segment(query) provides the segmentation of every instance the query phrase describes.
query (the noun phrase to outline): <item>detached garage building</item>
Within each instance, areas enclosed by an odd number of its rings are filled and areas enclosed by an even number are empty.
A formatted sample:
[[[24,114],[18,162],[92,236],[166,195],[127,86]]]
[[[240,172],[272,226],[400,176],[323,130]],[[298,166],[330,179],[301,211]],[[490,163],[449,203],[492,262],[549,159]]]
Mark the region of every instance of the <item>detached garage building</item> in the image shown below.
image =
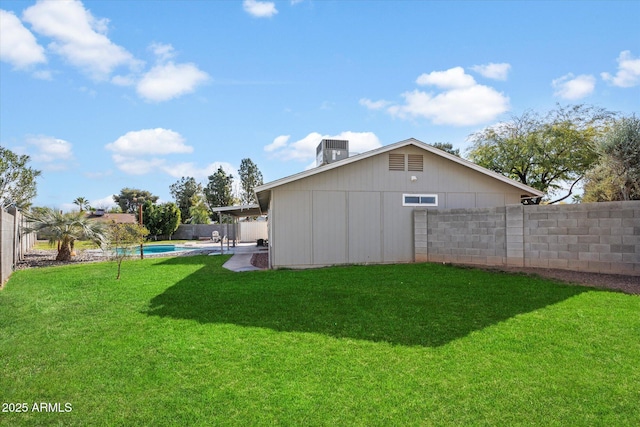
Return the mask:
[[[262,214],[268,214],[270,268],[305,268],[341,264],[414,262],[413,209],[442,209],[504,206],[530,200],[538,201],[544,193],[417,140],[409,139],[348,158],[348,142],[339,140],[323,140],[317,149],[319,167],[271,182],[255,189]]]

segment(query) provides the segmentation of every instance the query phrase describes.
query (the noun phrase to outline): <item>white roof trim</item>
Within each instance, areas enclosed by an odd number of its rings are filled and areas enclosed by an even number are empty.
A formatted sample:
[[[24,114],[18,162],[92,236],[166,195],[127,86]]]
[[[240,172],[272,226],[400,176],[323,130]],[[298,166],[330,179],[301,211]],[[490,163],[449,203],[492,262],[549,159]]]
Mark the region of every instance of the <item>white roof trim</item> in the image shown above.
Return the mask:
[[[267,207],[263,205],[268,203],[268,198],[264,201],[264,195],[260,198],[260,194],[279,186],[327,171],[389,151],[397,149],[409,145],[413,145],[424,150],[479,172],[510,185],[537,196],[544,196],[544,193],[538,190],[485,168],[474,163],[427,144],[414,138],[412,138],[388,145],[332,163],[321,166],[276,180],[255,188],[255,192],[258,198],[261,209],[265,212]]]

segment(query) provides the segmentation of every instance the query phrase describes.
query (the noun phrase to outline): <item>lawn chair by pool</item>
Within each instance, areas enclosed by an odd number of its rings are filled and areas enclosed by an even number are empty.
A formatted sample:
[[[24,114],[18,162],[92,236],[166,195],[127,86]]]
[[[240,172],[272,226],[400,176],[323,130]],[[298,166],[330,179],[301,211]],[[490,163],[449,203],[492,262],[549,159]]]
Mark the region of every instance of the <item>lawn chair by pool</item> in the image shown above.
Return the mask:
[[[221,241],[221,239],[218,231],[213,231],[212,234],[211,240],[215,243],[217,243]]]

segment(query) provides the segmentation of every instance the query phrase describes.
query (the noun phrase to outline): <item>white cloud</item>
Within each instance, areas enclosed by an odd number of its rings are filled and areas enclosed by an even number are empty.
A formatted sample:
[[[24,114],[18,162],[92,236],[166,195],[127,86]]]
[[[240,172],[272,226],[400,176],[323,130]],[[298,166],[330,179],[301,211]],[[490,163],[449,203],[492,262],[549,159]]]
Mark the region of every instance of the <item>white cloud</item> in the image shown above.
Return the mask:
[[[135,84],[136,80],[135,76],[131,75],[116,75],[111,78],[111,83],[118,86],[131,86]]]
[[[403,119],[417,118],[421,117],[431,120],[434,124],[461,126],[469,126],[491,121],[509,109],[509,98],[503,94],[490,87],[476,83],[472,76],[466,74],[460,66],[445,71],[422,74],[416,82],[423,85],[432,85],[445,90],[439,93],[429,93],[419,90],[408,91],[402,94],[405,102],[401,105],[391,105],[386,111],[393,116]]]
[[[33,31],[53,39],[48,48],[57,53],[90,75],[94,80],[105,80],[118,66],[128,66],[133,69],[139,67],[140,63],[124,48],[113,43],[106,35],[108,23],[108,19],[96,19],[84,6],[80,1],[39,1],[34,5],[26,9],[23,14],[23,19],[31,24]]]
[[[432,85],[442,89],[453,89],[470,87],[475,85],[476,83],[473,77],[465,73],[464,69],[461,67],[456,67],[443,71],[434,71],[428,74],[425,73],[421,75],[415,80],[418,85]]]
[[[175,52],[173,46],[170,44],[156,43],[152,43],[148,48],[157,56],[158,61],[163,62],[167,61],[175,56]]]
[[[379,110],[383,109],[389,105],[390,103],[389,101],[383,100],[373,101],[367,98],[363,98],[359,100],[359,104],[371,110]]]
[[[107,170],[105,171],[92,171],[84,172],[83,175],[88,178],[90,179],[97,180],[104,179],[113,175],[113,171],[111,170]]]
[[[605,72],[601,73],[601,77],[615,86],[627,88],[628,87],[632,87],[640,84],[640,58],[633,58],[629,50],[621,52],[617,60],[618,64],[618,70],[614,77],[609,73]]]
[[[207,81],[209,78],[208,74],[198,69],[196,65],[190,63],[186,64],[174,64],[171,60],[165,64],[159,64],[154,67],[142,77],[137,86],[137,92],[143,98],[149,101],[159,102],[169,100],[194,91],[197,86]]]
[[[228,174],[233,175],[235,181],[239,180],[238,170],[229,163],[225,162],[216,162],[209,164],[202,168],[191,162],[187,162],[170,165],[166,165],[163,169],[168,175],[178,178],[185,176],[195,177],[196,181],[206,182],[208,177],[216,172],[220,166]]]
[[[490,64],[478,65],[472,66],[471,69],[476,72],[483,76],[483,77],[502,81],[507,80],[508,73],[511,67],[511,65],[507,63],[488,63]]]
[[[282,135],[277,137],[276,137],[272,143],[264,147],[265,152],[271,152],[276,150],[285,146],[290,138],[290,135]]]
[[[34,161],[48,164],[44,167],[50,170],[59,170],[66,169],[67,166],[65,162],[66,161],[73,159],[72,144],[64,140],[49,136],[39,135],[37,136],[28,136],[25,141],[29,146],[34,147],[36,151],[31,156]]]
[[[273,152],[280,160],[294,160],[304,162],[315,160],[316,156],[316,148],[322,139],[344,139],[349,141],[349,149],[350,153],[362,153],[380,147],[381,144],[377,136],[371,132],[358,132],[346,131],[336,135],[322,135],[316,132],[311,133],[299,140],[289,143],[289,136],[285,135],[277,137],[272,144],[266,146],[265,151]]]
[[[252,0],[243,0],[243,8],[246,12],[255,17],[262,18],[268,18],[278,13],[278,12],[273,2]]]
[[[116,206],[116,204],[113,199],[113,195],[109,195],[102,198],[93,200],[90,201],[90,206],[94,208],[107,209],[109,209]]]
[[[28,29],[24,27],[20,19],[11,12],[0,9],[0,60],[10,63],[17,69],[23,69],[33,65],[46,62],[44,48],[38,44],[36,38]]]
[[[152,155],[157,155],[177,153],[192,153],[193,147],[186,145],[183,137],[178,133],[171,130],[159,128],[153,129],[146,129],[138,131],[131,131],[120,137],[115,141],[106,145],[105,148],[115,152],[119,155],[129,156]]]
[[[162,169],[165,165],[165,160],[160,158],[145,159],[117,154],[114,154],[112,157],[118,168],[119,169],[124,172],[131,175],[142,175]]]
[[[575,76],[571,73],[570,73],[552,81],[552,87],[556,90],[553,95],[568,100],[575,100],[583,98],[589,95],[594,91],[596,80],[594,76],[590,75],[583,75]]]
[[[32,73],[32,76],[37,79],[44,80],[52,80],[53,78],[51,71],[47,70],[39,70]]]

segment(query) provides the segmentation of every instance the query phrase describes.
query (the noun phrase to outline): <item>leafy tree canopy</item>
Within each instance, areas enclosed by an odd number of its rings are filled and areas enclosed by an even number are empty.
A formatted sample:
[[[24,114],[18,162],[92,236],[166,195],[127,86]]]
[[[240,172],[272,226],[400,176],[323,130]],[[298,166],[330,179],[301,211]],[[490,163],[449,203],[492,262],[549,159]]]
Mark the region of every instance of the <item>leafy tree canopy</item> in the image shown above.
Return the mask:
[[[170,237],[177,229],[180,223],[180,210],[175,203],[169,202],[160,205],[156,205],[146,200],[143,210],[143,224],[148,230],[150,235],[153,235],[156,239],[158,235],[164,235]]]
[[[262,174],[255,163],[249,158],[241,159],[240,167],[238,172],[240,177],[242,193],[241,194],[241,203],[246,204],[258,203],[254,192],[254,188],[263,184],[263,178]]]
[[[197,183],[193,177],[182,177],[180,180],[170,186],[170,191],[181,213],[181,219],[183,223],[187,223],[191,217],[190,210],[199,199],[199,196],[203,194],[203,189],[201,184]]]
[[[32,168],[27,166],[30,157],[26,155],[18,155],[0,145],[0,208],[5,209],[11,205],[15,205],[20,209],[27,209],[31,204],[32,199],[36,196],[36,178],[41,175],[41,171]]]
[[[153,195],[149,191],[131,188],[123,188],[118,195],[113,195],[114,202],[118,204],[123,213],[137,213],[140,205],[142,205],[147,201],[154,203],[158,200],[158,196]]]
[[[597,164],[588,172],[585,180],[583,201],[588,202],[607,201],[640,200],[640,118],[634,115],[619,119],[613,125],[598,141],[597,150],[600,156]]]
[[[611,122],[613,113],[600,108],[583,105],[559,106],[544,116],[534,112],[529,111],[507,122],[500,123],[469,136],[473,144],[468,153],[470,160],[481,166],[502,174],[551,195],[567,186],[566,194],[548,203],[555,203],[565,199],[571,195],[574,187],[597,160],[598,156],[595,147],[596,140],[601,136]]]
[[[190,224],[210,224],[209,210],[207,207],[205,200],[204,195],[194,195],[191,201],[192,205],[189,209],[189,217],[186,222]]]
[[[216,172],[208,177],[209,180],[207,185],[204,190],[207,203],[210,208],[214,207],[229,206],[234,204],[235,200],[232,193],[233,175],[226,173],[221,166]],[[220,222],[220,215],[216,213],[211,212],[213,219]]]

